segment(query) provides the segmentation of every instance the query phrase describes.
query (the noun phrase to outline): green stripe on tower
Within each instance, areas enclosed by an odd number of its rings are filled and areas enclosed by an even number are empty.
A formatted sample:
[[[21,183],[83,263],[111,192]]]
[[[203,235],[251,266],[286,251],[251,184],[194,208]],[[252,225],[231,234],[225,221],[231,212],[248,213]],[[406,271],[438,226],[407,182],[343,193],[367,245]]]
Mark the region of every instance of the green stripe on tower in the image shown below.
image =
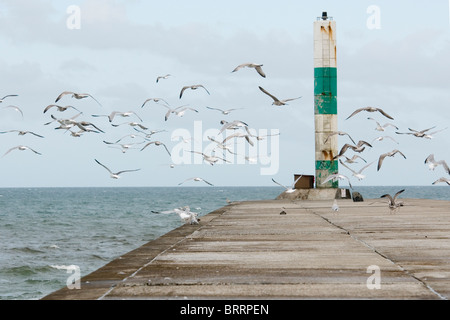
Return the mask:
[[[325,68],[314,68],[314,76],[315,82],[314,91],[315,99],[314,103],[315,109],[315,114],[337,114],[337,68],[323,67]]]

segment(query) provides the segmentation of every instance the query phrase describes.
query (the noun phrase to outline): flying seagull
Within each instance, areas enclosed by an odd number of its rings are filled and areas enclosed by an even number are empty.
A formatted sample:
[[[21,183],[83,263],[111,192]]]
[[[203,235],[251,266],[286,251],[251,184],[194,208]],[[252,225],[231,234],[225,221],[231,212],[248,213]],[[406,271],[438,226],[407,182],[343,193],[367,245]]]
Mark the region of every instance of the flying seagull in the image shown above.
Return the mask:
[[[450,174],[450,170],[445,160],[442,160],[436,161],[434,157],[434,154],[430,154],[425,160],[424,163],[427,164],[428,164],[430,170],[434,170],[437,166],[442,165],[447,173]]]
[[[377,126],[375,129],[375,130],[380,131],[385,131],[386,128],[390,126],[396,129],[397,131],[399,128],[393,124],[389,123],[384,123],[386,124],[382,125],[377,121],[373,118],[369,117],[366,119],[372,120],[376,122]]]
[[[417,130],[409,128],[407,129],[411,131],[409,132],[403,132],[405,133],[400,132],[396,132],[396,134],[407,134],[412,135],[419,138],[424,138],[426,136],[426,132],[430,130],[435,128],[436,126],[430,128],[422,130]]]
[[[180,117],[183,117],[186,111],[189,110],[193,111],[197,113],[198,113],[198,110],[189,107],[183,106],[182,106],[172,109],[170,107],[166,106],[165,107],[169,109],[165,115],[165,121],[167,121],[171,113],[173,113]]]
[[[36,136],[41,138],[45,138],[44,137],[35,133],[30,131],[14,130],[10,130],[8,131],[0,132],[0,134],[2,134],[12,132],[17,132],[19,136],[22,136],[28,134],[28,133]]]
[[[164,79],[166,79],[170,77],[171,75],[172,74],[167,74],[163,76],[158,76],[156,80],[156,83],[160,82],[159,81],[159,80]]]
[[[30,150],[39,155],[40,155],[42,154],[33,149],[27,146],[20,145],[15,147],[14,147],[8,150],[2,157],[3,157],[10,152],[16,149],[22,151],[26,150]]]
[[[184,206],[186,207],[176,208],[175,207],[174,212],[178,214],[182,221],[183,221],[187,224],[192,224],[190,225],[199,224],[197,217],[198,215],[197,213],[190,211],[190,207],[188,206]]]
[[[237,66],[232,72],[235,72],[245,67],[250,68],[254,68],[261,76],[265,78],[266,76],[261,67],[264,65],[262,64],[245,63]]]
[[[354,144],[356,145],[356,143],[348,133],[341,131],[337,131],[330,133],[325,140],[324,143],[325,144],[331,136],[336,135],[341,135],[339,136],[347,135],[353,143]]]
[[[19,95],[14,95],[16,94],[12,95],[7,95],[0,99],[0,103],[3,103],[4,99],[10,97],[16,97]]]
[[[386,117],[392,120],[394,120],[394,118],[389,115],[380,108],[370,107],[370,106],[368,107],[360,108],[355,110],[346,120],[358,113],[362,111],[372,112],[379,112]]]
[[[57,108],[57,111],[62,112],[63,112],[69,109],[70,108],[74,109],[81,113],[83,113],[76,108],[72,106],[61,106],[53,104],[50,104],[52,105],[48,105],[44,110],[43,113],[46,113],[49,109],[53,108]]]
[[[111,122],[112,122],[115,116],[128,117],[132,116],[130,115],[135,115],[141,122],[143,121],[135,112],[131,111],[122,112],[118,111],[114,111],[107,115],[90,115],[93,117],[108,117],[110,123]]]
[[[438,183],[447,183],[445,184],[450,185],[450,179],[442,177],[432,183],[434,185]]]
[[[329,175],[321,184],[324,184],[330,181],[332,181],[334,182],[338,180],[342,180],[346,179],[348,181],[350,188],[352,188],[353,190],[351,183],[350,184],[350,180],[347,176],[340,174],[336,173],[336,174]]]
[[[271,97],[274,101],[272,104],[273,105],[282,106],[287,104],[287,102],[298,99],[302,98],[301,97],[293,98],[288,99],[280,100],[278,98],[271,94],[266,90],[260,86],[259,87],[259,88],[262,92]]]
[[[149,98],[145,100],[141,107],[142,108],[144,107],[146,103],[150,101],[155,101],[153,102],[159,103],[159,101],[163,101],[166,105],[169,105],[164,99],[160,98]]]
[[[188,152],[195,153],[202,155],[203,159],[212,165],[213,165],[220,160],[224,161],[225,162],[230,162],[222,158],[212,155],[208,155],[198,151],[190,151]]]
[[[197,182],[202,181],[208,184],[209,185],[213,186],[213,184],[211,184],[211,183],[207,181],[202,178],[198,177],[194,177],[192,178],[186,179],[186,180],[178,184],[179,185],[180,185],[190,180],[197,181]]]
[[[333,158],[336,159],[339,157],[344,155],[344,154],[349,148],[356,152],[360,153],[365,150],[365,145],[372,147],[372,145],[367,142],[363,140],[360,140],[356,145],[346,144],[342,147],[338,155]]]
[[[448,129],[446,128],[439,130],[429,133],[426,133],[424,137],[424,138],[428,139],[432,139],[434,134],[435,134],[439,132]]]
[[[133,127],[138,126],[142,129],[144,130],[148,130],[148,128],[137,122],[124,122],[126,123],[116,124],[111,124],[112,126],[117,127],[122,125],[127,124]]]
[[[160,146],[162,145],[165,149],[169,155],[170,157],[171,155],[171,153],[170,152],[165,144],[159,141],[152,141],[145,144],[145,146],[139,151],[142,151],[147,147],[152,144],[155,144],[156,146]]]
[[[235,120],[231,122],[221,121],[222,126],[223,125],[219,133],[220,134],[226,130],[234,130],[241,127],[248,127],[248,124],[242,121],[238,120]]]
[[[385,138],[389,138],[390,139],[394,142],[398,144],[399,144],[396,140],[389,136],[380,136],[376,138],[372,141],[372,143],[376,141],[381,141],[385,139]]]
[[[285,189],[285,193],[292,193],[296,190],[295,187],[296,183],[302,178],[302,175],[300,175],[294,182],[291,186],[285,186],[276,181],[272,178],[272,181]]]
[[[183,94],[186,89],[197,90],[198,88],[202,88],[209,94],[210,94],[208,90],[202,85],[198,84],[199,85],[184,86],[181,91],[180,94],[179,98],[181,99],[181,98]]]
[[[388,204],[391,211],[391,212],[397,209],[401,206],[403,206],[403,202],[397,202],[396,200],[399,195],[406,190],[404,189],[403,189],[399,191],[392,197],[391,195],[387,194],[382,195],[380,198],[384,198],[385,197],[389,199],[389,203]]]
[[[124,170],[117,172],[113,172],[107,167],[98,161],[99,160],[94,159],[97,163],[103,167],[110,173],[110,177],[113,179],[118,179],[120,178],[120,174],[127,172],[131,172],[138,171],[141,169],[128,170]]]
[[[379,171],[381,167],[383,160],[387,157],[391,157],[395,156],[395,154],[399,153],[401,155],[406,159],[406,156],[400,151],[396,149],[389,152],[383,154],[379,156],[377,171]]]
[[[90,97],[91,98],[95,101],[101,106],[102,106],[92,95],[85,93],[77,93],[69,91],[64,91],[56,98],[55,103],[57,103],[62,97],[66,95],[71,95],[73,99],[74,98],[78,100]]]
[[[367,163],[367,161],[363,158],[358,155],[353,155],[353,157],[351,158],[346,157],[348,156],[343,155],[342,156],[346,158],[345,163],[357,163],[356,159],[359,158],[362,160]]]
[[[356,171],[352,169],[346,165],[340,160],[338,161],[345,167],[351,171],[353,176],[354,176],[360,181],[365,178],[365,175],[362,174],[363,169],[364,170],[372,164],[374,163],[372,162],[370,163],[361,168],[359,171]]]
[[[223,109],[208,107],[209,106],[205,107],[211,110],[215,110],[220,111],[223,115],[227,115],[231,113],[233,111],[243,109],[241,108],[235,109],[231,109],[223,110]]]
[[[7,106],[3,107],[3,109],[7,108],[11,108],[15,110],[21,114],[23,119],[24,115],[23,112],[19,107],[12,105]]]

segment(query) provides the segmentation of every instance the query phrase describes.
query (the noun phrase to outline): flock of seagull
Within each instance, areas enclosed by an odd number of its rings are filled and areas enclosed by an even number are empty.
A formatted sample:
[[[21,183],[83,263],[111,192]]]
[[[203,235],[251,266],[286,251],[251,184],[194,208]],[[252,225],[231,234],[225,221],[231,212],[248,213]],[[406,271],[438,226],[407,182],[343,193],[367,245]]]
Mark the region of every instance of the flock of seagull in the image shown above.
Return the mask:
[[[406,159],[405,153],[397,149],[380,154],[377,160],[369,163],[360,155],[368,148],[372,148],[372,144],[376,141],[381,141],[387,138],[391,140],[396,144],[400,144],[395,139],[388,135],[378,137],[374,139],[370,143],[364,140],[360,140],[356,144],[354,139],[347,133],[342,131],[337,131],[332,133],[324,140],[325,144],[331,136],[336,135],[346,136],[353,142],[344,144],[337,155],[333,159],[339,159],[339,163],[345,168],[351,172],[352,176],[360,181],[366,177],[362,172],[377,161],[377,171],[380,171],[382,165],[386,158],[398,155]],[[399,128],[396,125],[389,122],[383,125],[371,116],[366,118],[376,123],[375,131],[385,132],[389,128],[396,129],[395,134],[403,134],[410,135],[416,138],[423,139],[432,139],[436,133],[448,129],[446,128],[430,132],[428,132],[436,127],[419,130],[408,128],[409,132],[398,132]],[[448,165],[445,160],[436,160],[434,154],[430,154],[424,159],[424,164],[428,165],[430,170],[434,170],[441,165],[447,175],[450,175],[450,170]],[[346,118],[346,121],[361,112],[378,113],[391,120],[395,119],[380,108],[368,107],[357,109]],[[391,211],[396,210],[403,205],[403,201],[397,201],[398,196],[406,190],[400,190],[394,195],[384,194],[380,198],[388,198],[389,202],[388,204]],[[349,177],[341,173],[337,172],[330,175],[324,180],[323,184],[330,181],[347,180],[350,188],[353,188]],[[357,163],[357,159],[363,160],[366,164],[358,170],[351,168],[348,164]],[[440,183],[445,183],[450,186],[450,178],[444,176],[431,183],[434,185]],[[351,158],[345,154],[351,149],[354,153]],[[344,162],[339,158],[345,158]]]
[[[144,119],[139,115],[139,111],[125,110],[116,110],[107,113],[95,112],[90,113],[92,121],[85,118],[86,112],[81,106],[68,105],[70,100],[92,100],[99,108],[93,110],[101,110],[104,106],[92,94],[70,91],[63,91],[49,104],[43,108],[42,113],[49,116],[49,120],[43,126],[53,126],[54,130],[61,131],[77,138],[90,134],[103,134],[109,131],[98,122],[94,123],[94,119],[105,118],[111,127],[129,126],[132,131],[118,139],[102,139],[104,144],[108,147],[118,149],[125,153],[132,149],[144,151],[152,146],[161,147],[171,157],[171,152],[165,143],[154,138],[154,135],[167,130],[151,130],[144,123]],[[213,165],[220,161],[227,163],[226,159],[215,154],[216,150],[225,153],[236,154],[230,144],[243,140],[253,147],[255,142],[272,135],[261,136],[254,134],[246,121],[236,120],[231,121],[221,120],[218,135],[214,137],[208,136],[208,139],[216,145],[211,154],[207,154],[202,151],[194,150],[184,150],[191,153],[201,155],[205,163]],[[185,105],[173,108],[164,98],[146,98],[140,106],[140,110],[158,105],[165,111],[164,118],[165,122],[169,121],[171,116],[182,117],[187,113],[200,113],[197,109]],[[106,162],[96,157],[93,162],[107,172],[112,179],[120,179],[122,175],[140,171],[140,168],[121,170],[113,170]],[[19,113],[23,119],[24,113],[20,107],[5,104],[19,96],[15,94],[10,94],[0,98],[0,111],[9,109]],[[208,95],[212,95],[207,87],[201,84],[183,86],[179,92],[178,99],[184,99],[188,91],[201,91]],[[259,85],[259,90],[268,97],[274,106],[285,106],[291,101],[302,98],[280,99]],[[230,72],[234,73],[245,68],[255,70],[257,75],[266,78],[262,64],[246,63],[239,65]],[[42,156],[41,152],[27,145],[17,145],[7,150],[1,157],[5,157],[16,150],[23,151],[27,150],[37,155]],[[184,207],[176,209],[183,220],[195,223],[197,216]],[[208,106],[205,108],[211,112],[217,112],[225,117],[242,108],[217,108]],[[0,132],[0,134],[15,133],[21,135],[32,135],[39,138],[45,138],[41,134],[30,131],[14,129]],[[211,182],[201,177],[191,177],[177,184],[182,185],[191,181],[203,183],[209,186],[214,186]],[[157,84],[172,78],[171,73],[156,77]],[[246,162],[255,162],[257,158],[245,156]],[[120,123],[118,118],[125,118],[133,120]],[[226,138],[219,136],[226,132]],[[184,141],[184,137],[179,137]]]
[[[151,130],[143,124],[143,119],[134,111],[114,111],[108,114],[91,114],[93,118],[105,117],[113,127],[128,125],[135,131],[115,141],[103,141],[107,146],[121,149],[123,153],[131,149],[144,150],[152,145],[157,146],[162,146],[170,156],[170,151],[164,143],[158,140],[153,140],[153,135],[166,130]],[[62,130],[74,137],[79,137],[88,133],[106,133],[97,125],[88,121],[76,120],[84,113],[72,105],[58,105],[66,96],[76,100],[91,99],[100,107],[104,106],[90,94],[65,91],[57,96],[54,102],[43,109],[44,114],[55,111],[61,114],[71,110],[78,113],[70,117],[59,118],[51,114],[51,120],[43,125],[56,124],[55,130]],[[370,143],[364,140],[355,141],[347,132],[337,131],[332,133],[324,140],[325,144],[332,135],[347,136],[352,143],[345,143],[333,160],[339,159],[339,163],[353,174],[351,175],[360,181],[366,177],[363,172],[376,161],[370,162],[358,170],[351,168],[351,164],[358,163],[358,159],[368,162],[360,155],[368,148],[372,148],[373,142],[391,139],[394,143],[399,144],[396,140],[388,135],[373,139]],[[216,147],[224,152],[232,152],[227,143],[233,139],[243,138],[253,147],[253,139],[260,140],[266,138],[252,135],[247,123],[240,120],[229,121],[222,120],[219,134],[230,130],[234,132],[221,141],[216,137],[208,137],[209,140],[216,143]],[[366,118],[376,123],[375,131],[384,132],[393,127],[395,134],[410,135],[416,138],[431,139],[437,133],[448,128],[429,132],[436,127],[420,130],[408,128],[409,132],[398,132],[399,128],[395,124],[389,123],[382,124],[372,117]],[[148,98],[140,105],[141,109],[152,102],[167,109],[163,120],[168,121],[171,115],[182,117],[188,112],[199,113],[197,109],[185,105],[173,108],[163,98]],[[365,107],[357,109],[348,116],[347,120],[363,112],[377,113],[390,120],[395,119],[380,108]],[[275,106],[285,106],[289,102],[302,98],[301,96],[287,99],[280,99],[259,85],[259,90],[270,98]],[[424,161],[432,171],[439,166],[443,167],[446,173],[450,176],[450,170],[445,160],[436,161],[432,153]],[[377,172],[380,170],[385,159],[398,155],[406,159],[405,155],[398,148],[379,155],[377,163]],[[141,169],[135,169],[121,170],[116,172],[112,170],[98,160],[94,159],[97,164],[105,169],[113,179],[119,179],[123,173],[135,172]],[[261,77],[266,78],[261,64],[245,63],[237,66],[232,72],[236,72],[244,68],[254,69]],[[190,152],[202,155],[204,161],[212,165],[219,161],[227,162],[226,160],[213,154],[206,154],[200,151],[192,150]],[[187,90],[194,90],[202,89],[206,94],[211,95],[210,91],[202,84],[182,86],[179,96],[180,100]],[[344,174],[336,172],[325,179],[323,183],[330,181],[347,180],[351,189],[353,188],[349,178]],[[4,157],[14,150],[29,150],[38,155],[43,155],[38,151],[26,145],[18,145],[7,150],[2,157]],[[27,130],[10,130],[1,132],[0,134],[15,133],[22,135],[30,134],[40,138],[45,138],[41,135]],[[205,108],[219,112],[223,115],[228,115],[239,108],[224,109],[209,107]],[[189,181],[203,182],[208,185],[213,186],[210,182],[200,177],[193,177],[178,183],[181,185]],[[285,186],[272,179],[274,183],[284,188],[287,193],[292,193],[299,178],[290,186]],[[381,196],[389,198],[391,207],[399,207],[395,199],[404,189],[393,197],[386,195]],[[141,137],[142,141],[138,143],[120,143],[127,137],[132,138]],[[0,99],[0,106],[8,100],[19,96],[15,94],[6,95]],[[124,118],[134,117],[135,121],[120,123],[113,122],[119,117]],[[10,108],[24,116],[23,111],[15,105],[7,105],[1,109]],[[450,178],[442,177],[431,184],[445,183],[450,185]],[[156,77],[156,83],[171,78],[171,73]],[[354,153],[351,158],[346,155],[351,149]],[[186,210],[179,209],[187,215],[193,216]],[[191,218],[191,222],[195,220]]]

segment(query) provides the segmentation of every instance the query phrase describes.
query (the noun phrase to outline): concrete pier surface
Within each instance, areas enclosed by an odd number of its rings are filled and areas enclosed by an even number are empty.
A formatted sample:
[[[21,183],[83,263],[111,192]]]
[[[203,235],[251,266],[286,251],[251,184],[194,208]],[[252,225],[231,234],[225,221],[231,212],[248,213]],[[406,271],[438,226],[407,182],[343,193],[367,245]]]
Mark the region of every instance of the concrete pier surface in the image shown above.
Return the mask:
[[[303,201],[279,200],[236,202],[201,217],[200,225],[184,225],[124,255],[81,279],[81,289],[64,288],[43,298],[44,300],[179,299],[418,299],[448,299],[450,295],[450,201],[414,199],[403,199],[404,205],[396,213],[390,212],[385,199],[366,199],[363,203],[341,198],[338,202],[339,211],[332,211],[333,200],[313,200]]]

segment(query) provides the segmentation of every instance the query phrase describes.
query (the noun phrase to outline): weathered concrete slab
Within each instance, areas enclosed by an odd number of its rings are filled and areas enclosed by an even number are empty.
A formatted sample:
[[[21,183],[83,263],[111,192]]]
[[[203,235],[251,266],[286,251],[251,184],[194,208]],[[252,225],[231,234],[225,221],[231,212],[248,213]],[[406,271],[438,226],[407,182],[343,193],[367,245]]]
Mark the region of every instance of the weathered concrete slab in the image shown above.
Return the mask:
[[[450,292],[450,202],[429,200],[405,199],[404,204],[397,213],[390,213],[385,202],[378,199],[361,202],[339,199],[339,212],[331,211],[332,201],[328,200],[307,201],[295,200],[252,201],[232,204],[202,217],[199,225],[185,225],[117,259],[82,279],[81,290],[61,289],[43,299],[277,299],[449,299]],[[371,265],[379,270],[380,289],[373,289],[375,275]]]

